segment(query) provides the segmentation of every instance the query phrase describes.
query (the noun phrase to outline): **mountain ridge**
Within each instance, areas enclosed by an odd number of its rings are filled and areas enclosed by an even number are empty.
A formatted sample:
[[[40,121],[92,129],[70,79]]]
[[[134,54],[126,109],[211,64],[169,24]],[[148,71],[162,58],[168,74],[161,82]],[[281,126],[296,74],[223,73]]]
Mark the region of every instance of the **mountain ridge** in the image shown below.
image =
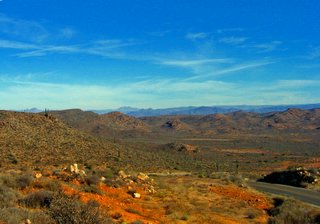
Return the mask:
[[[222,114],[239,111],[251,112],[262,113],[275,112],[279,112],[287,110],[290,108],[303,109],[309,109],[320,108],[320,103],[316,103],[312,104],[298,104],[276,105],[235,105],[213,106],[187,106],[183,107],[161,108],[139,108],[127,106],[120,107],[116,109],[88,109],[84,111],[93,112],[97,114],[106,114],[112,112],[120,112],[131,116],[138,117],[152,116],[173,115],[197,115]],[[45,111],[37,108],[31,108],[18,111],[23,112],[37,113]]]

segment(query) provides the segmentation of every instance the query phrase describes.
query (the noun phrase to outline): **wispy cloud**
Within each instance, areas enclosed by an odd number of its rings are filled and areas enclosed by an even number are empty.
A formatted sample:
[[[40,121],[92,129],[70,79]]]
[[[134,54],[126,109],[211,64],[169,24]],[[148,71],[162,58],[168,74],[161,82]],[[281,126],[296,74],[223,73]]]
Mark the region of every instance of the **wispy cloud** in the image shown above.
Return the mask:
[[[196,33],[187,33],[185,37],[188,39],[193,40],[204,39],[208,37],[208,33],[200,32]]]
[[[112,84],[104,83],[100,85],[88,84],[66,84],[39,82],[35,82],[31,79],[23,80],[23,78],[13,78],[8,76],[0,81],[4,86],[0,94],[0,102],[6,102],[7,109],[20,109],[33,107],[57,109],[77,108],[88,109],[94,109],[116,108],[120,106],[127,105],[139,107],[150,107],[156,101],[158,107],[163,107],[213,105],[257,104],[281,104],[310,103],[319,102],[319,94],[317,90],[320,86],[320,80],[276,80],[270,83],[258,82],[239,83],[210,80],[185,80],[173,78],[169,79],[147,79],[142,81],[126,83]],[[176,97],[171,98],[172,94]],[[16,108],[18,104],[20,108]]]
[[[13,55],[20,57],[35,57],[44,56],[50,54],[67,54],[78,53],[96,55],[107,57],[121,58],[120,57],[121,54],[123,56],[118,50],[124,47],[133,45],[137,44],[133,41],[109,40],[106,39],[104,40],[95,41],[91,43],[79,45],[51,45],[35,44],[6,40],[0,40],[0,48],[13,49],[22,51]]]
[[[149,32],[148,34],[152,36],[159,37],[163,37],[172,32],[170,31],[172,30],[165,30],[161,31],[157,31]]]
[[[320,58],[320,46],[315,47],[311,48],[311,50],[308,56],[309,59],[315,59]]]
[[[274,88],[288,89],[289,88],[293,89],[297,88],[312,87],[320,87],[320,80],[311,80],[301,79],[299,80],[278,80]],[[320,101],[320,98],[319,99]]]
[[[76,31],[73,29],[69,27],[64,27],[66,28],[63,28],[59,30],[59,34],[58,35],[62,38],[69,39],[75,36],[76,35]]]
[[[277,49],[278,49],[278,47],[283,43],[280,41],[273,41],[268,43],[256,44],[252,45],[252,47],[258,49],[259,54],[260,53],[271,52]]]
[[[13,109],[29,108],[31,107],[61,109],[72,108],[92,109],[116,108],[120,106],[127,105],[142,107],[148,107],[157,101],[157,107],[166,107],[194,105],[204,105],[204,101],[199,101],[203,96],[207,101],[206,96],[216,96],[210,100],[216,100],[221,103],[225,98],[220,94],[237,88],[234,84],[220,81],[210,81],[192,82],[175,79],[148,79],[143,81],[117,84],[106,84],[101,85],[81,84],[65,84],[53,83],[26,81],[19,79],[13,79],[7,78],[5,85],[4,90],[0,92],[0,102],[6,98],[7,107]],[[169,99],[172,94],[176,95],[176,99]],[[32,106],[29,102],[33,102]],[[20,108],[16,108],[18,104]]]
[[[245,64],[236,65],[236,66],[220,70],[221,71],[214,72],[217,74],[223,74],[230,73],[238,71],[245,70],[251,68],[259,67],[267,65],[274,63],[275,62],[270,61],[267,61],[263,62],[257,62],[253,63]]]
[[[59,40],[71,39],[76,35],[77,31],[70,27],[55,28],[49,27],[44,26],[41,22],[26,20],[14,18],[8,16],[0,12],[0,34],[11,40],[13,39],[26,42],[30,42],[38,44],[42,44],[47,43],[51,40]]]
[[[81,53],[81,49],[76,46],[44,46],[38,50],[24,52],[15,54],[17,56],[22,58],[27,57],[35,57],[44,56],[51,53],[67,54],[74,53]]]
[[[236,45],[244,43],[248,38],[246,37],[236,37],[233,36],[229,37],[225,37],[220,39],[219,42],[232,45]]]
[[[41,42],[48,38],[49,34],[49,32],[39,23],[34,21],[30,21],[11,18],[5,15],[0,13],[0,33],[16,37],[23,39],[27,41],[37,42]]]
[[[233,32],[242,32],[246,30],[243,28],[237,27],[239,28],[232,28],[218,29],[216,32],[220,34],[224,33]]]
[[[205,58],[207,59],[203,59],[185,60],[167,60],[169,59],[160,60],[159,63],[165,65],[181,67],[188,67],[199,66],[207,64],[218,63],[228,63],[232,62],[232,59],[226,58]]]
[[[206,78],[210,77],[214,77],[231,73],[234,73],[239,71],[251,69],[253,68],[265,66],[276,62],[270,61],[263,61],[261,62],[254,62],[243,64],[235,64],[231,66],[220,68],[213,68],[209,69],[212,70],[199,75],[196,75],[186,79],[187,80],[193,80]]]
[[[0,48],[14,49],[23,50],[27,50],[40,49],[41,47],[39,45],[28,43],[21,42],[15,41],[6,40],[0,39]]]

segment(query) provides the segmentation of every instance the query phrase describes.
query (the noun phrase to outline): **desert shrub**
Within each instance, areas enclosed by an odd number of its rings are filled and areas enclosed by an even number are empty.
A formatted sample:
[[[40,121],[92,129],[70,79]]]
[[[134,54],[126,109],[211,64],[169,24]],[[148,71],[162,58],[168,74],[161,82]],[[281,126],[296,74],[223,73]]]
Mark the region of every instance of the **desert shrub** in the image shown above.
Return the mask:
[[[92,170],[92,165],[87,163],[84,164],[84,165],[86,169],[91,170]]]
[[[249,210],[248,212],[247,210],[246,217],[249,219],[253,219],[257,218],[260,214],[259,211],[255,210]]]
[[[24,198],[20,200],[20,203],[28,207],[34,208],[43,207],[49,207],[52,200],[52,192],[44,190],[40,190],[40,191],[30,193]]]
[[[44,182],[44,188],[50,191],[55,192],[60,192],[62,190],[61,185],[58,181],[54,180],[52,180]]]
[[[20,189],[23,189],[31,185],[32,182],[34,178],[30,175],[29,174],[25,174],[25,175],[18,176],[16,179],[16,187]]]
[[[245,186],[246,184],[242,176],[240,175],[230,175],[228,178],[229,181],[237,185],[238,186]]]
[[[30,212],[28,216],[32,224],[56,224],[56,222],[47,214],[43,211],[35,211],[31,213]]]
[[[320,214],[318,213],[314,213],[313,209],[291,200],[286,200],[285,202],[274,208],[272,212],[269,211],[269,215],[271,215],[270,219],[268,221],[269,224],[316,224],[320,223],[319,218]]]
[[[126,211],[133,214],[141,215],[141,213],[137,210],[134,209],[134,208],[128,207],[130,208],[126,208],[125,211]]]
[[[275,206],[271,208],[267,211],[269,216],[275,217],[276,216],[280,214],[280,206],[284,203],[284,199],[280,198],[273,198],[273,206]]]
[[[12,207],[13,208],[4,208],[0,209],[0,220],[6,222],[4,223],[11,224],[24,223],[24,221],[28,218],[28,214],[26,210]]]
[[[8,158],[9,161],[13,164],[18,164],[18,160],[14,154],[10,153],[7,158]]]
[[[201,171],[200,173],[199,171],[198,177],[200,178],[204,178],[208,176],[206,172],[205,171]]]
[[[131,223],[132,224],[143,224],[143,221],[139,220],[136,220]]]
[[[61,194],[57,194],[53,199],[48,210],[48,214],[59,224],[76,224],[80,223],[85,224],[103,224],[112,223],[108,218],[104,217],[100,214],[99,208],[92,204],[93,203],[84,204],[76,200],[77,199],[67,197]]]
[[[7,187],[12,188],[16,188],[16,179],[15,177],[10,175],[11,176],[7,175],[2,175],[4,176],[1,176],[0,180],[0,184]]]
[[[113,214],[110,216],[114,219],[119,220],[122,216],[123,215],[117,212]]]
[[[108,179],[109,179],[113,178],[115,174],[113,170],[109,168],[108,168],[104,170],[100,170],[96,171],[96,173],[98,176],[102,176]]]
[[[189,215],[188,214],[184,214],[181,218],[181,220],[186,221],[189,219]]]
[[[37,180],[36,180],[32,183],[32,187],[38,189],[44,188],[44,185],[45,183],[41,181]]]
[[[34,188],[40,189],[44,189],[54,192],[59,192],[61,191],[61,187],[60,183],[56,180],[42,180],[44,179],[40,180],[33,181],[32,186]]]
[[[106,179],[105,181],[104,179],[104,184],[109,185],[107,186],[111,186],[117,188],[122,187],[126,185],[126,182],[124,180],[120,179]]]
[[[55,224],[54,220],[49,216],[42,211],[40,210],[30,211],[25,209],[19,208],[6,208],[4,209],[0,209],[0,220],[7,224],[17,224],[24,223],[28,219],[30,220],[32,224]]]
[[[91,185],[96,185],[100,183],[100,179],[99,176],[95,175],[92,175],[85,177],[85,180],[86,184]]]
[[[235,175],[227,173],[220,173],[219,175],[219,173],[214,176],[215,179],[220,179],[224,181],[224,182],[228,184],[232,183],[238,186],[245,187],[246,185],[246,183],[243,177],[239,174]]]
[[[102,193],[98,187],[94,185],[86,185],[83,187],[83,191],[90,193],[99,194],[101,195]]]
[[[15,191],[9,188],[8,187],[1,184],[0,187],[0,208],[4,208],[11,207],[15,205],[18,199],[18,192]]]

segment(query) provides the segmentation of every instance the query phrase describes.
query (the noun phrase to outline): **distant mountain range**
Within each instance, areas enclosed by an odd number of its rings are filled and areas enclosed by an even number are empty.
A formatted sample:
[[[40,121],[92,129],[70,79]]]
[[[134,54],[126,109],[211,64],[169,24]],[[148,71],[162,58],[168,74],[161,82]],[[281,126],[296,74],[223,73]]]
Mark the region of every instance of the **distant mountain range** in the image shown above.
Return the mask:
[[[94,112],[99,114],[110,113],[108,112],[118,111],[131,116],[140,117],[152,116],[171,115],[204,115],[215,114],[219,113],[222,114],[234,112],[239,111],[252,112],[259,113],[278,112],[285,111],[290,108],[303,109],[307,109],[320,108],[320,103],[318,104],[312,104],[290,105],[263,105],[259,106],[253,105],[245,105],[223,106],[204,106],[196,107],[192,106],[188,107],[166,108],[162,109],[151,109],[153,108],[144,109],[128,107],[121,107],[114,110],[110,109],[102,110],[91,110]]]
[[[278,112],[260,113],[239,111],[222,114],[198,115],[171,115],[139,117],[139,118],[118,112],[112,112],[100,115],[90,111],[83,111],[79,109],[74,109],[59,111],[49,111],[51,115],[71,127],[88,133],[92,135],[101,137],[120,136],[124,137],[160,135],[175,134],[180,134],[205,135],[209,136],[213,134],[217,134],[256,133],[262,133],[278,131],[287,132],[312,131],[316,131],[320,130],[320,109],[310,109],[308,110],[291,108],[284,111]]]
[[[220,114],[224,114],[239,111],[252,112],[259,113],[278,112],[285,111],[290,108],[301,109],[309,109],[320,108],[320,103],[315,104],[307,104],[285,105],[242,105],[220,106],[206,106],[194,107],[196,106],[182,107],[170,108],[156,109],[150,108],[146,109],[130,107],[122,107],[115,109],[91,110],[87,110],[94,112],[98,114],[104,114],[117,111],[131,116],[138,117],[158,116],[165,115],[199,115]],[[32,108],[30,109],[20,110],[24,112],[36,113],[45,111],[37,108]]]

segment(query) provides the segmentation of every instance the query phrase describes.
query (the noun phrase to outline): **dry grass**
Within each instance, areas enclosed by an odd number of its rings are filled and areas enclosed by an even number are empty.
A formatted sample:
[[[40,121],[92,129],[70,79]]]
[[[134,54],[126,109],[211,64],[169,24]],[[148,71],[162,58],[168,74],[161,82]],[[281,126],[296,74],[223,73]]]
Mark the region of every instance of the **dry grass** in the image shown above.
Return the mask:
[[[264,211],[265,207],[260,207],[264,199],[267,207],[269,202],[261,195],[252,192],[246,189],[236,187],[235,185],[225,185],[220,180],[216,180],[192,177],[158,177],[157,181],[161,183],[158,187],[158,193],[154,195],[161,200],[164,204],[165,213],[170,222],[174,223],[178,220],[184,220],[191,223],[212,223],[212,220],[216,220],[216,223],[254,223],[267,220],[267,216]],[[219,190],[224,189],[224,192],[212,192],[213,183],[217,184]],[[258,199],[260,203],[253,203]]]

